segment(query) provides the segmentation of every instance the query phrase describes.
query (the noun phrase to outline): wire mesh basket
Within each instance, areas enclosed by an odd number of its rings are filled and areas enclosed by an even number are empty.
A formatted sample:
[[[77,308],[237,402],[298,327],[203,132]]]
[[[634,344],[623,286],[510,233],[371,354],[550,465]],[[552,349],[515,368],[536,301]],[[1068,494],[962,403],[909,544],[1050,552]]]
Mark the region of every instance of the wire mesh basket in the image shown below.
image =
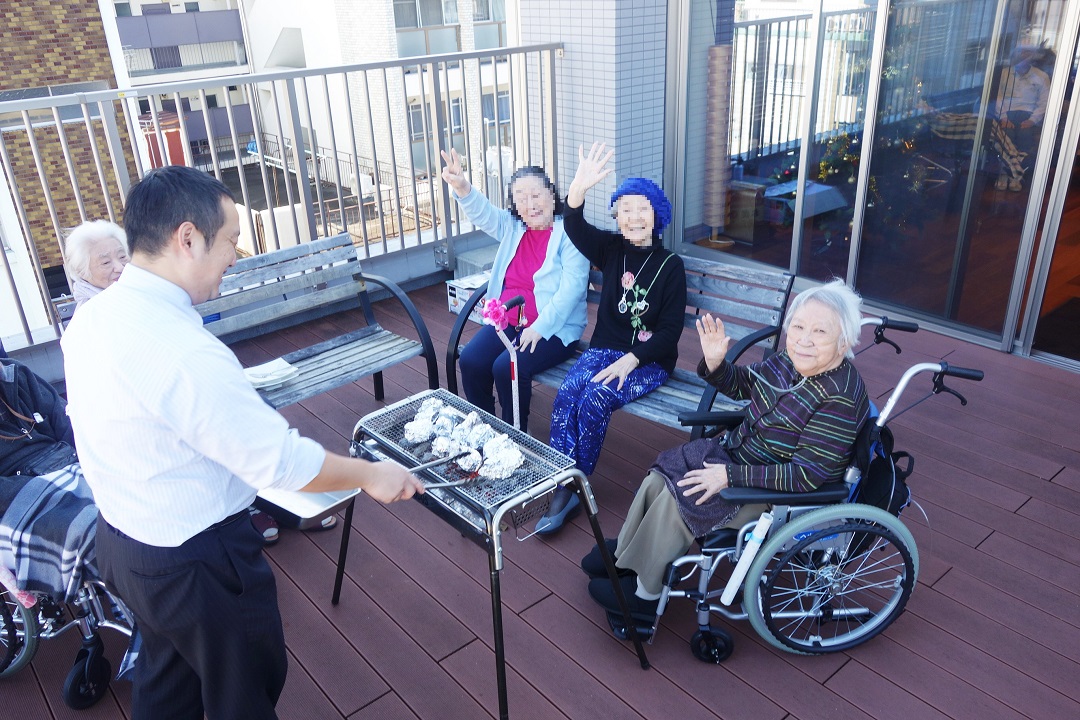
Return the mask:
[[[406,440],[404,426],[414,420],[424,401],[430,398],[438,399],[462,420],[471,412],[477,412],[481,421],[491,426],[495,432],[507,435],[518,447],[524,457],[523,463],[506,478],[490,479],[462,469],[453,461],[418,472],[426,484],[465,481],[456,487],[430,490],[452,506],[465,504],[488,514],[509,500],[548,478],[565,473],[575,465],[570,458],[495,417],[474,407],[466,401],[442,388],[421,393],[367,415],[357,423],[353,438],[354,449],[366,439],[374,440],[383,451],[409,468],[435,460],[440,457],[432,451],[432,438],[414,444]],[[516,530],[546,512],[549,497],[544,496],[511,511],[509,515]]]

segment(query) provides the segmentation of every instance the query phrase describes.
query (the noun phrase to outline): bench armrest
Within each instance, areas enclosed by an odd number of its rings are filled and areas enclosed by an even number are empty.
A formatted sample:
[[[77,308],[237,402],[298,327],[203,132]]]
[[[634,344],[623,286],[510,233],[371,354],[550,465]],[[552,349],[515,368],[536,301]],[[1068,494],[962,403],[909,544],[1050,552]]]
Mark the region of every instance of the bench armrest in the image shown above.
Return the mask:
[[[769,326],[750,333],[739,340],[730,347],[725,359],[734,364],[749,348],[765,339],[779,335],[781,331],[781,327],[777,326]],[[775,350],[775,346],[771,350]]]
[[[439,380],[436,353],[429,332],[422,317],[413,303],[402,289],[394,282],[387,277],[363,273],[358,278],[381,286],[394,296],[407,312],[418,334],[418,339],[424,350],[423,354],[426,360],[429,388],[433,390],[439,388]],[[367,309],[366,295],[364,301]]]
[[[745,413],[741,411],[694,411],[692,412],[679,413],[678,418],[681,425],[691,427],[707,426],[730,429],[738,426],[745,418]]]
[[[741,504],[763,504],[791,506],[830,504],[842,502],[847,499],[849,492],[848,486],[842,482],[830,482],[813,491],[803,493],[795,492],[783,492],[760,488],[738,487],[729,487],[720,491],[721,497],[730,502]]]
[[[475,290],[461,308],[450,335],[447,346],[446,359],[445,363],[447,388],[453,394],[458,395],[457,376],[457,363],[460,353],[460,343],[463,332],[473,310],[487,291],[488,284],[486,282]]]

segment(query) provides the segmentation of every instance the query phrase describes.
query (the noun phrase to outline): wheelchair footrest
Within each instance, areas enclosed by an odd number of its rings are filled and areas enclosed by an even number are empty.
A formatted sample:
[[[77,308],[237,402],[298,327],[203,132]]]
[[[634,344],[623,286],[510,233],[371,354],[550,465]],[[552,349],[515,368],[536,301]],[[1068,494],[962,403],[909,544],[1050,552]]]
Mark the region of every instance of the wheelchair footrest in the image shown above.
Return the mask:
[[[653,625],[655,621],[655,616],[648,617],[631,614],[631,618],[634,623],[637,634],[639,639],[644,642],[650,639],[653,633]],[[630,640],[630,635],[626,624],[622,615],[608,612],[606,617],[614,635],[621,640]]]

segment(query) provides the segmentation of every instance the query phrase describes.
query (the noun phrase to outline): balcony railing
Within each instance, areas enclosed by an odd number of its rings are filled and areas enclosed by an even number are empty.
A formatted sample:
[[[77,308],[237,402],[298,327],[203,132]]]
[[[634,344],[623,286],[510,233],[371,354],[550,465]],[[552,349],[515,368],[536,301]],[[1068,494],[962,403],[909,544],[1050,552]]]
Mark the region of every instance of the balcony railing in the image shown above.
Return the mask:
[[[431,272],[454,265],[454,237],[470,232],[438,177],[439,151],[454,146],[465,158],[475,186],[497,200],[512,166],[485,167],[484,158],[510,155],[516,165],[543,164],[556,173],[554,52],[562,45],[549,44],[407,59],[308,71],[268,73],[0,102],[0,160],[8,192],[0,192],[0,336],[8,350],[50,341],[61,335],[63,324],[56,306],[66,292],[61,239],[83,220],[105,218],[121,222],[126,190],[150,169],[165,164],[185,164],[211,172],[232,188],[241,210],[241,251],[254,254],[349,230],[362,257],[377,262],[408,253],[410,273],[421,257]],[[510,118],[497,118],[506,129],[502,148],[494,148],[484,126],[482,95],[510,93]],[[419,103],[426,108],[422,140],[411,135],[408,108]],[[196,106],[214,111],[206,114],[186,110]]]

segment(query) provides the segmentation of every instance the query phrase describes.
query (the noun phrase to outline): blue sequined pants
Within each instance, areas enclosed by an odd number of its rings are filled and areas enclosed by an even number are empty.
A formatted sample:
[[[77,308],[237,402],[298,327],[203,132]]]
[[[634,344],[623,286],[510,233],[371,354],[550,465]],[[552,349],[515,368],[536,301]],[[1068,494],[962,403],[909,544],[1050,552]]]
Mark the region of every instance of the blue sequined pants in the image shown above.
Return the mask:
[[[578,469],[586,475],[591,475],[595,469],[612,414],[617,409],[659,387],[668,378],[668,373],[655,362],[635,369],[629,375],[619,391],[615,381],[604,384],[590,382],[591,378],[624,355],[622,351],[591,348],[585,351],[567,375],[555,399],[551,416],[550,446],[574,459]]]

